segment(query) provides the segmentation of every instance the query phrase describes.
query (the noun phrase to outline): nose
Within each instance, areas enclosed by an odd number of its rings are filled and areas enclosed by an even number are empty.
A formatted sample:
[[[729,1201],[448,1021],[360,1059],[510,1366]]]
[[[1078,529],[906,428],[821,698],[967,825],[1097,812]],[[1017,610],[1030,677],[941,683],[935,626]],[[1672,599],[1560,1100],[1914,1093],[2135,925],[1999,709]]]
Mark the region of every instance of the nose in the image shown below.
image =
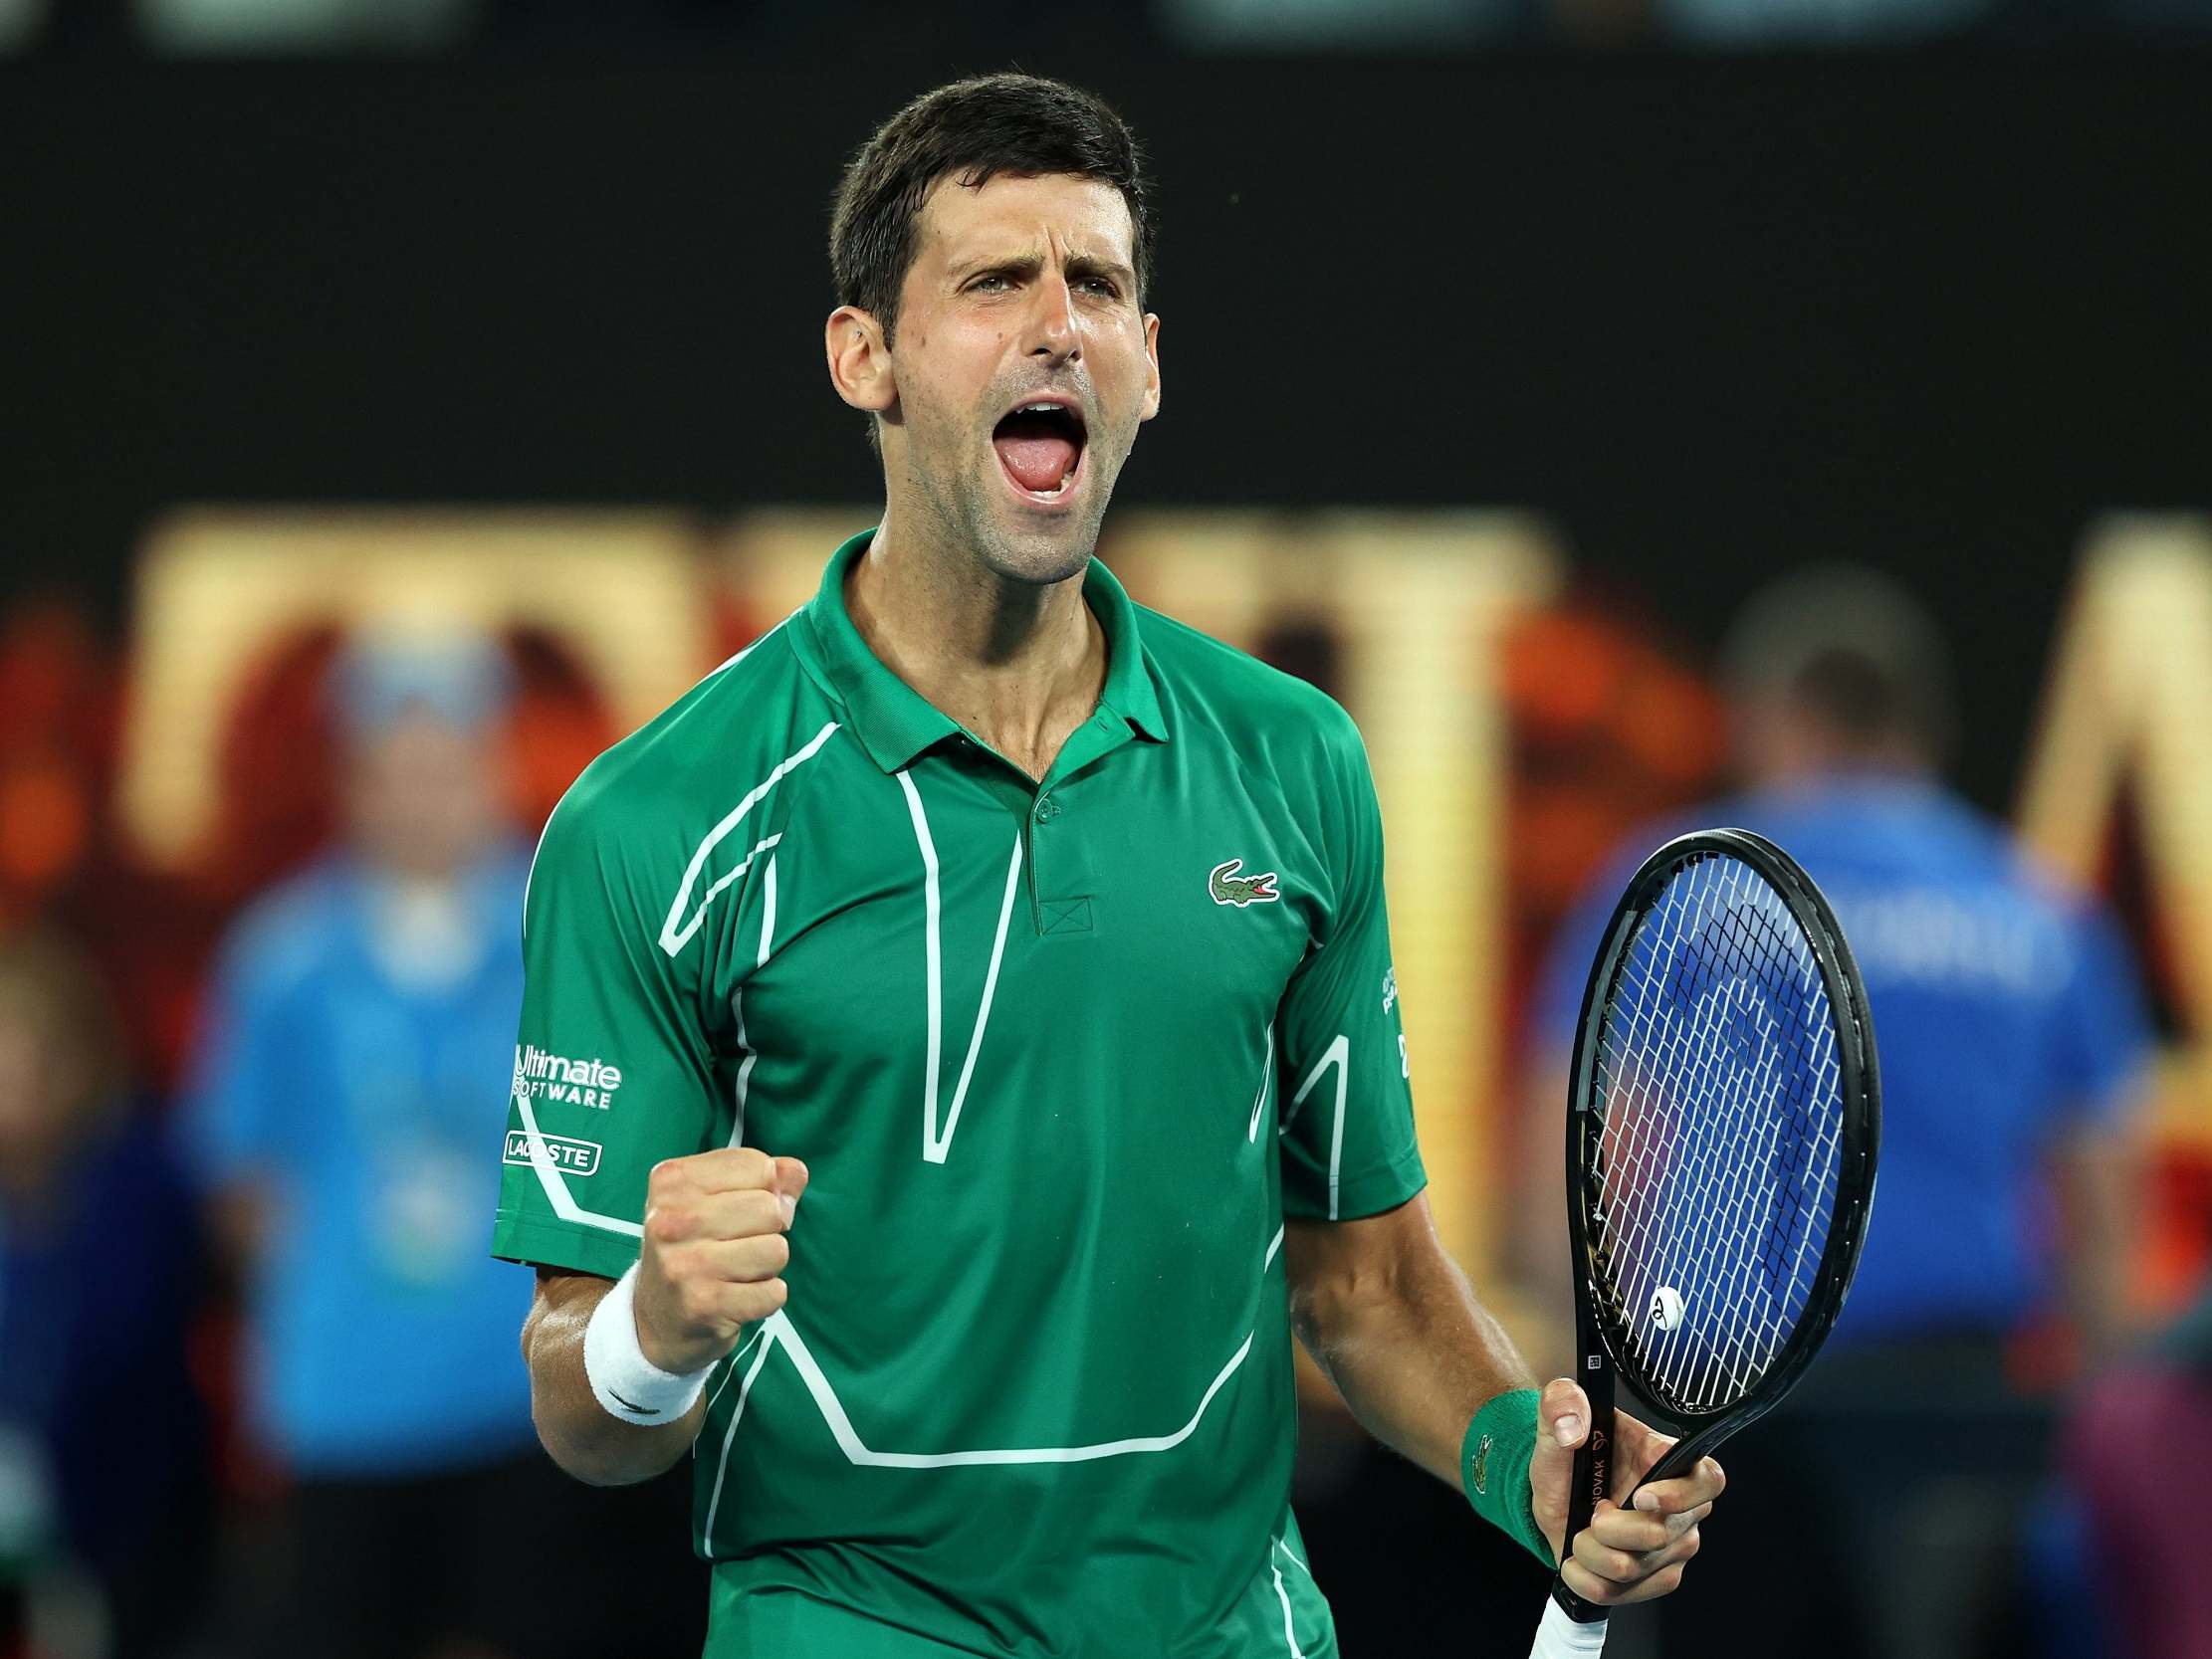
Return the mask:
[[[1029,354],[1047,359],[1055,365],[1081,358],[1080,342],[1073,312],[1072,294],[1063,275],[1053,273],[1037,283],[1033,291],[1036,297],[1030,322]]]

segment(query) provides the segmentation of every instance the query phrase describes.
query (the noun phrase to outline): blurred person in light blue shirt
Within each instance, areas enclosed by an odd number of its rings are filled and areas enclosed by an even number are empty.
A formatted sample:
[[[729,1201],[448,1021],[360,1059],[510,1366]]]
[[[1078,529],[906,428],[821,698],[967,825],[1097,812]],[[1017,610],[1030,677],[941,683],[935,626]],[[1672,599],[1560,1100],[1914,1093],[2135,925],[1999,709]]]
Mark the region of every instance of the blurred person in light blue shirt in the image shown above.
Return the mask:
[[[256,902],[225,940],[196,1056],[184,1123],[193,1159],[246,1288],[250,1424],[292,1477],[282,1537],[290,1557],[277,1603],[259,1617],[258,1652],[386,1659],[436,1652],[520,1658],[579,1651],[562,1636],[559,1600],[521,1587],[560,1557],[550,1530],[574,1523],[576,1502],[539,1454],[514,1335],[532,1298],[529,1277],[487,1257],[482,1219],[494,1202],[521,990],[520,921],[528,855],[504,819],[501,729],[511,671],[493,643],[471,638],[355,642],[340,655],[331,683],[342,832],[337,848]]]
[[[379,1475],[413,1472],[532,1448],[527,1380],[513,1362],[513,1321],[528,1309],[528,1287],[483,1256],[480,1219],[498,1167],[483,1154],[499,1136],[522,978],[518,924],[528,856],[504,826],[494,723],[506,703],[505,666],[489,644],[354,646],[338,661],[334,715],[342,734],[343,846],[257,901],[225,939],[194,1066],[187,1122],[196,1164],[220,1196],[226,1234],[248,1260],[258,1428],[291,1469],[310,1475]]]
[[[567,1480],[540,1451],[516,1334],[533,1298],[533,1276],[488,1256],[484,1218],[494,1209],[522,991],[521,923],[530,852],[506,819],[505,726],[515,680],[505,653],[483,637],[356,641],[339,656],[331,680],[341,831],[334,850],[255,903],[225,940],[195,1059],[185,1122],[189,1148],[247,1292],[251,1423],[291,1476],[280,1539],[287,1555],[271,1604],[251,1610],[233,1646],[260,1659],[677,1659],[698,1654],[706,1606],[705,1569],[688,1554],[689,1479],[601,1492]]]
[[[1880,1058],[1885,1110],[1879,1188],[1862,1263],[1830,1346],[1789,1407],[1731,1449],[1732,1500],[1753,1495],[1762,1446],[1804,1483],[1782,1514],[1816,1503],[1838,1528],[1837,1548],[1865,1563],[1870,1605],[1825,1607],[1803,1594],[1770,1616],[1802,1620],[1776,1651],[1961,1659],[2012,1640],[1976,1621],[2006,1599],[2005,1510],[2031,1497],[2048,1459],[2049,1409],[2011,1384],[2006,1347],[2034,1319],[2064,1310],[2089,1355],[2108,1351],[2124,1323],[2131,1184],[2125,1126],[2149,1057],[2149,1030],[2134,972],[2108,917],[2032,866],[2007,833],[1944,788],[1938,772],[1952,729],[1946,651],[1931,621],[1896,588],[1868,572],[1833,568],[1792,579],[1754,601],[1735,625],[1725,660],[1745,791],[1634,833],[1560,932],[1538,989],[1527,1049],[1539,1109],[1519,1249],[1534,1278],[1564,1307],[1565,1246],[1558,1163],[1566,1059],[1598,935],[1631,870],[1659,842],[1697,826],[1734,825],[1758,831],[1793,853],[1831,900],[1862,967]],[[1761,1628],[1741,1580],[1780,1570],[1760,1553],[1756,1519],[1713,1551],[1724,1584],[1698,1586],[1661,1620],[1689,1652],[1729,1628]],[[1923,1605],[1910,1579],[1950,1579],[1937,1609]]]

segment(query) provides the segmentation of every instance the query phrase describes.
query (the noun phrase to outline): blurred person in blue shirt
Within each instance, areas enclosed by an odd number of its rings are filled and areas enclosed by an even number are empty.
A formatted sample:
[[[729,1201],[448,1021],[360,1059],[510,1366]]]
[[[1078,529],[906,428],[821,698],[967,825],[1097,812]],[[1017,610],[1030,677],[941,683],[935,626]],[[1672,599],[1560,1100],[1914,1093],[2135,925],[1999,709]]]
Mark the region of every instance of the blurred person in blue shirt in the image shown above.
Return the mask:
[[[54,1600],[74,1580],[91,1585],[104,1652],[125,1659],[178,1652],[195,1633],[212,1504],[205,1412],[188,1367],[189,1332],[202,1303],[203,1243],[188,1185],[164,1129],[132,1091],[112,1007],[86,957],[60,935],[30,930],[0,936],[0,1574],[24,1600]]]
[[[502,821],[495,722],[506,702],[504,666],[489,644],[354,647],[337,665],[335,712],[342,734],[343,847],[257,901],[227,936],[195,1060],[187,1124],[198,1165],[217,1195],[226,1236],[250,1264],[257,1421],[271,1448],[304,1477],[369,1477],[422,1472],[530,1449],[527,1379],[511,1364],[509,1314],[527,1310],[528,1288],[482,1257],[478,1202],[497,1185],[481,1154],[501,1126],[494,1110],[512,1066],[510,1022],[520,1001],[519,918],[528,855]]]
[[[352,643],[332,676],[342,829],[339,847],[253,904],[225,940],[195,1059],[186,1124],[196,1164],[246,1288],[253,1425],[293,1478],[285,1536],[294,1557],[285,1605],[271,1613],[268,1651],[400,1659],[424,1652],[528,1656],[590,1652],[590,1617],[535,1581],[591,1565],[565,1539],[607,1531],[605,1504],[560,1478],[539,1451],[516,1334],[532,1300],[531,1277],[487,1255],[483,1219],[493,1209],[522,984],[520,929],[529,853],[505,820],[502,736],[512,671],[493,642],[474,637]],[[631,1520],[663,1513],[648,1495],[623,1511]],[[656,1648],[649,1620],[636,1651]]]
[[[1947,655],[1931,620],[1899,590],[1869,572],[1833,568],[1789,580],[1756,599],[1736,622],[1724,659],[1744,792],[1635,833],[1560,933],[1538,990],[1529,1042],[1532,1120],[1518,1251],[1525,1271],[1562,1308],[1568,1299],[1560,1158],[1568,1051],[1597,938],[1630,872],[1659,842],[1696,826],[1746,826],[1789,849],[1832,901],[1864,972],[1884,1087],[1883,1139],[1878,1195],[1859,1273],[1830,1345],[1789,1407],[1730,1448],[1731,1499],[1774,1508],[1775,1527],[1742,1518],[1712,1553],[1714,1573],[1661,1616],[1670,1651],[1701,1652],[1731,1631],[1768,1629],[1780,1651],[1962,1659],[2010,1640],[1998,1626],[2009,1589],[2009,1511],[2031,1498],[2048,1463],[2051,1411],[2010,1384],[2006,1347],[2033,1320],[2063,1310],[2087,1356],[2108,1351],[2124,1322],[2132,1182],[2125,1128],[2149,1054],[2149,1032],[2133,969],[2107,916],[2032,867],[2006,832],[1943,788],[1938,770],[1952,733]],[[1824,1575],[1859,1592],[1831,1606],[1760,1546],[1805,1543],[1783,1517],[1823,1511],[1855,1573]]]

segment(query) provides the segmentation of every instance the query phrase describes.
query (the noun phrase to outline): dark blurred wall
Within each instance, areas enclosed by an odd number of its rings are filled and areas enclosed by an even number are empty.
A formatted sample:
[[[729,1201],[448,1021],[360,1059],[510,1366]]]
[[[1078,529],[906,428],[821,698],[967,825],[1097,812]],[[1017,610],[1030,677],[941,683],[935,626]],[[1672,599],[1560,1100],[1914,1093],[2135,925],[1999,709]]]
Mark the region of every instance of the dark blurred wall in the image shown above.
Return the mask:
[[[1693,645],[1718,628],[1714,594],[1784,558],[1859,555],[1900,570],[1959,632],[1969,657],[1966,782],[1988,802],[2004,801],[2077,536],[2101,508],[2211,503],[2212,52],[1726,58],[1510,56],[1446,63],[1150,62],[1009,41],[1005,59],[1090,82],[1120,103],[1152,146],[1165,196],[1160,289],[1167,403],[1123,484],[1125,502],[1521,504],[1552,514],[1588,569],[1640,592]],[[896,60],[585,62],[553,55],[421,65],[172,66],[55,61],[0,70],[0,596],[49,584],[89,590],[119,617],[130,551],[150,517],[177,501],[744,503],[865,500],[877,487],[858,424],[822,383],[826,204],[838,161],[907,94],[977,63],[930,63],[907,42]]]

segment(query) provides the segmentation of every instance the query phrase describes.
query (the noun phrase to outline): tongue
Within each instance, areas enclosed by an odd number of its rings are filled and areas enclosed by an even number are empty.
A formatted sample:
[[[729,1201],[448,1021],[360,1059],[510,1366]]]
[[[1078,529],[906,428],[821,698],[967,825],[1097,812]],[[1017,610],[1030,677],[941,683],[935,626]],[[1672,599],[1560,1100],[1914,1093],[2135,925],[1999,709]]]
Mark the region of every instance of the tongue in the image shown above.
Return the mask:
[[[1062,478],[1076,462],[1077,446],[1070,439],[1060,436],[1022,436],[995,438],[995,447],[1007,471],[1025,490],[1050,494],[1057,489]]]

